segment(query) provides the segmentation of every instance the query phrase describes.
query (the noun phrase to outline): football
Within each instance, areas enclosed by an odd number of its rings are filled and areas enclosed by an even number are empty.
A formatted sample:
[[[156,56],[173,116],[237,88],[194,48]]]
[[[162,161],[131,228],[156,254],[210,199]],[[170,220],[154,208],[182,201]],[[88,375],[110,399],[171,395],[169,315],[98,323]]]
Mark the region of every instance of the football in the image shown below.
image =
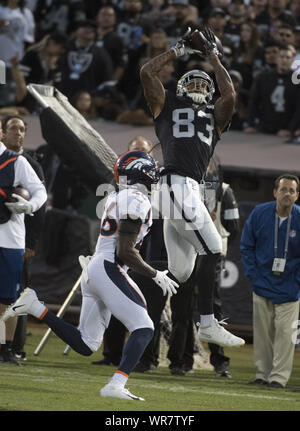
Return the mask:
[[[191,41],[190,43],[192,48],[201,52],[204,57],[208,56],[207,55],[206,52],[205,45],[201,36],[201,32],[199,30],[195,30],[191,35]],[[224,53],[221,41],[219,39],[216,35],[215,37],[217,46],[219,53],[218,57],[221,59],[223,57]]]
[[[12,194],[16,194],[20,196],[26,200],[29,201],[31,197],[29,191],[21,186],[14,187],[11,193],[7,198],[6,201],[9,202],[15,202],[17,201],[16,198],[12,197]]]

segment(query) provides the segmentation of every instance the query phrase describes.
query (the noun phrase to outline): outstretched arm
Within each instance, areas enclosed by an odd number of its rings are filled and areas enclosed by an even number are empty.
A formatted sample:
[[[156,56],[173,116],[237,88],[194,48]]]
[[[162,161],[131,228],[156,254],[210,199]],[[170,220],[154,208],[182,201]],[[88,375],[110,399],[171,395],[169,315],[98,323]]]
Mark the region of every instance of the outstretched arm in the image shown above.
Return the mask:
[[[190,38],[191,30],[189,27],[182,39],[178,41],[176,45],[164,53],[152,59],[141,68],[140,75],[141,81],[144,91],[144,95],[154,119],[158,117],[163,108],[165,101],[165,90],[158,76],[159,72],[166,63],[186,54],[189,54],[194,52],[190,45]]]
[[[143,66],[140,73],[141,82],[144,90],[144,95],[153,116],[155,118],[159,115],[163,108],[165,100],[165,90],[158,76],[158,74],[162,67],[170,61],[175,59],[176,57],[174,50],[171,47],[171,49],[162,54],[152,59]]]
[[[216,122],[216,126],[219,136],[228,124],[232,117],[233,111],[235,104],[235,90],[231,78],[219,59],[220,53],[214,33],[208,28],[200,33],[204,44],[204,51],[209,59],[215,73],[216,79],[221,96],[215,104],[214,113]]]
[[[230,76],[227,71],[221,63],[217,55],[214,54],[210,56],[210,61],[214,69],[215,74],[218,87],[221,95],[219,99],[215,103],[214,113],[216,122],[216,126],[219,134],[221,134],[230,121],[232,117],[235,104],[235,92],[233,84]]]

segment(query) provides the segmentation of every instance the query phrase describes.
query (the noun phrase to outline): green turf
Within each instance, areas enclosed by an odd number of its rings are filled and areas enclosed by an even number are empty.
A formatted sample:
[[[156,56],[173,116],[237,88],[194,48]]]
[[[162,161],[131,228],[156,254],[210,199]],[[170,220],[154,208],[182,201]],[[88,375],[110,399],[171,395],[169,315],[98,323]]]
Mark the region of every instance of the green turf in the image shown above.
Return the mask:
[[[108,380],[114,371],[115,367],[91,365],[91,361],[101,359],[99,351],[86,359],[72,351],[66,357],[62,354],[65,344],[55,336],[51,336],[43,351],[36,357],[33,353],[46,329],[45,325],[30,326],[31,336],[27,338],[26,349],[28,360],[19,367],[8,364],[0,364],[0,411],[11,410],[25,411],[29,410],[54,411],[163,411],[295,411],[300,409],[300,351],[296,351],[292,376],[286,389],[275,389],[264,387],[250,386],[246,383],[255,378],[252,354],[252,346],[248,345],[237,349],[227,349],[231,362],[232,379],[223,379],[215,377],[212,371],[199,371],[180,377],[170,375],[168,368],[162,367],[151,373],[132,373],[127,386],[133,393],[146,398],[147,402],[140,402],[103,398],[99,397],[99,390]]]

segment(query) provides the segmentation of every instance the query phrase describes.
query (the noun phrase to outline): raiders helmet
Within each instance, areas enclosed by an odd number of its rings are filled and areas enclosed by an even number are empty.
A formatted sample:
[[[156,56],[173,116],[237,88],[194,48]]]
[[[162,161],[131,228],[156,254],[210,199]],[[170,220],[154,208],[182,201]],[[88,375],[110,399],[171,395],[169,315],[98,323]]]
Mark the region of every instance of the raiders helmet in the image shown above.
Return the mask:
[[[206,104],[210,102],[215,91],[214,83],[210,76],[206,73],[202,71],[198,70],[191,70],[183,75],[179,80],[177,86],[177,96],[185,96],[191,98],[195,103],[200,104]]]
[[[160,176],[158,167],[156,162],[150,155],[145,152],[141,151],[129,151],[119,157],[114,167],[114,173],[116,182],[119,186],[120,182],[120,177],[124,177],[127,185],[142,184],[146,186],[149,191],[151,188],[151,184],[158,183]]]

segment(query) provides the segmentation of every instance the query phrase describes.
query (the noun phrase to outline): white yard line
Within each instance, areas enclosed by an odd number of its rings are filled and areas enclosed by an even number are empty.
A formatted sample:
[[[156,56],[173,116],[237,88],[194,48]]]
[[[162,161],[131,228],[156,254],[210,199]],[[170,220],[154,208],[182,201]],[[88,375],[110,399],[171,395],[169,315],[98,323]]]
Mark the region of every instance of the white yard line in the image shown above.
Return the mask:
[[[157,385],[153,385],[149,384],[150,385],[140,385],[138,386],[148,388],[150,387],[154,389],[165,390],[173,392],[194,392],[212,395],[224,396],[243,397],[255,398],[270,399],[286,401],[296,401],[290,398],[282,397],[267,395],[263,395],[244,393],[236,393],[229,391],[228,392],[218,391],[199,389],[195,389],[187,388],[183,386],[175,386],[173,387]]]

